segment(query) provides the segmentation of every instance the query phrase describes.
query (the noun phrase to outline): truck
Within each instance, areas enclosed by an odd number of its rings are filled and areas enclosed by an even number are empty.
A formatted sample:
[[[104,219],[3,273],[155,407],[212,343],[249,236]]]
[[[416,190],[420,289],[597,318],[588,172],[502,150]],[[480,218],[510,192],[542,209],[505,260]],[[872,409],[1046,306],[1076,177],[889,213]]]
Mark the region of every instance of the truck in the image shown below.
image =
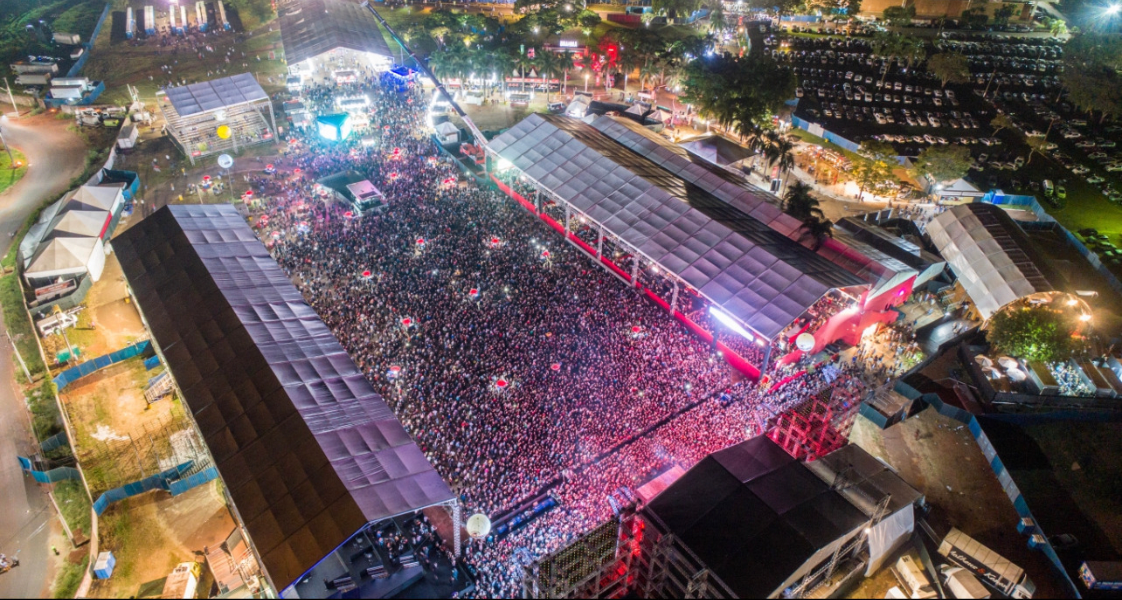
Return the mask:
[[[46,85],[50,83],[51,77],[50,73],[24,73],[17,76],[15,83],[22,86],[27,86]]]
[[[1035,591],[1035,585],[1027,576],[1024,570],[956,528],[952,528],[943,540],[937,552],[951,562],[976,575],[984,583],[1004,595],[1018,599],[1032,598]]]
[[[983,585],[969,572],[961,567],[948,565],[942,565],[939,570],[943,578],[945,589],[953,598],[961,600],[967,599],[976,600],[984,600],[989,599],[991,595],[987,588]]]
[[[66,45],[77,45],[81,43],[81,38],[79,34],[58,32],[54,32],[53,35],[53,42]]]
[[[924,600],[938,598],[938,594],[934,589],[923,568],[922,563],[910,554],[905,554],[898,559],[895,566],[895,570],[902,582],[911,593],[909,597],[915,600]]]

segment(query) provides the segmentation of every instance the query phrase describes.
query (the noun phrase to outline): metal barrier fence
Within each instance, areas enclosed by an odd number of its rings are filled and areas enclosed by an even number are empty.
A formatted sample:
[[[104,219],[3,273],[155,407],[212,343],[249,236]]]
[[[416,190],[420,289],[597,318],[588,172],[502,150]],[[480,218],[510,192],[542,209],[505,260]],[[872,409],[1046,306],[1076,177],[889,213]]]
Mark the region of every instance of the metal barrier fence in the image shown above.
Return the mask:
[[[48,452],[62,446],[70,444],[65,431],[62,431],[47,439],[40,443],[40,450],[43,452]]]
[[[87,50],[71,67],[67,73],[66,77],[71,78],[77,77],[92,52],[95,41],[110,11],[110,4],[107,2],[87,42],[81,45]]]
[[[212,466],[204,470],[184,478],[170,482],[168,491],[174,496],[181,494],[193,488],[218,478],[218,471],[216,467]]]
[[[176,480],[185,472],[191,469],[194,463],[190,461],[145,478],[105,492],[92,504],[97,515],[102,515],[109,505],[124,499],[158,489],[170,492],[172,480]]]
[[[69,479],[81,480],[80,471],[71,467],[60,467],[43,471],[34,469],[31,459],[17,455],[22,471],[31,474],[35,481],[39,483],[54,483]]]
[[[151,345],[149,340],[145,340],[109,354],[98,357],[64,371],[54,378],[54,382],[60,391],[75,381],[113,364],[135,357],[148,351]]]

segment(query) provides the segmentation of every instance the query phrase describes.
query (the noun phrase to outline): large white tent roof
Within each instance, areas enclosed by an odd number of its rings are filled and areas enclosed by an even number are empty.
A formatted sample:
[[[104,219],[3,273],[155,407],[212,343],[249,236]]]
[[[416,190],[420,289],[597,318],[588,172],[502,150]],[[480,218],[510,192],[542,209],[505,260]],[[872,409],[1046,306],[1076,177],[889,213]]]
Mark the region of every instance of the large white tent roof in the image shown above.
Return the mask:
[[[279,11],[282,40],[288,65],[310,59],[339,48],[370,53],[386,57],[394,56],[377,22],[371,13],[358,3],[346,0],[283,0],[279,5]]]
[[[954,207],[934,218],[926,228],[934,245],[950,265],[983,317],[987,319],[1008,303],[1035,293],[1054,290],[1045,272],[1048,267],[1019,226],[999,207],[986,203],[972,203]]]
[[[33,257],[26,271],[26,276],[30,278],[47,277],[66,274],[80,273],[85,271],[91,256],[99,244],[99,238],[80,237],[78,238],[59,238],[53,239],[41,245]]]
[[[72,192],[70,196],[62,206],[62,210],[100,210],[112,212],[123,197],[124,184],[112,184],[110,185],[87,185],[81,186]]]
[[[110,217],[110,213],[106,211],[82,210],[70,210],[63,213],[52,222],[47,237],[51,238],[60,237],[100,237]]]
[[[187,116],[237,105],[258,100],[267,100],[268,96],[257,82],[253,74],[243,73],[228,77],[166,89],[166,96],[180,117]]]
[[[491,142],[490,148],[538,183],[566,201],[656,263],[698,290],[702,295],[764,337],[771,340],[830,289],[862,285],[866,282],[786,236],[798,229],[798,222],[783,214],[757,191],[733,180],[730,175],[696,164],[629,128],[623,121],[604,116],[590,125],[564,116],[533,114]]]

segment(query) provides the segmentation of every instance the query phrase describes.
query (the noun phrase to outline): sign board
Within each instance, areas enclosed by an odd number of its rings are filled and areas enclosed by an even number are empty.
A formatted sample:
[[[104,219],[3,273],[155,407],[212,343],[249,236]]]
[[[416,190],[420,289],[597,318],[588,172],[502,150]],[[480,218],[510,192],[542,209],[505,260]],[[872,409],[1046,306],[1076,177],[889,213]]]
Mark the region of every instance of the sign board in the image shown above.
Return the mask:
[[[77,287],[76,281],[71,279],[35,289],[36,300],[43,300],[50,297],[61,296]]]

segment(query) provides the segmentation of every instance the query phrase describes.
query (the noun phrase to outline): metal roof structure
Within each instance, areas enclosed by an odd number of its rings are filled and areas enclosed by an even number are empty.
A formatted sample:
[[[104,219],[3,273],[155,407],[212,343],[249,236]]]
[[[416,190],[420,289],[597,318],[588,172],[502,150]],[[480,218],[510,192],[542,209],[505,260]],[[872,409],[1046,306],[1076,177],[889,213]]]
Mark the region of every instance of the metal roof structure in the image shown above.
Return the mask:
[[[243,73],[227,77],[166,89],[166,96],[180,118],[243,104],[269,98],[251,73]]]
[[[288,65],[311,59],[340,47],[389,57],[393,54],[375,18],[359,4],[346,0],[284,0],[280,3],[279,10],[282,40]]]
[[[838,544],[863,528],[869,520],[868,516],[766,436],[759,436],[707,456],[642,509],[687,547],[739,598],[770,598],[823,549]]]
[[[926,227],[933,244],[951,266],[982,316],[987,319],[1008,303],[1034,293],[1052,291],[1055,276],[1045,275],[1049,268],[1020,227],[998,206],[986,203],[972,203],[954,207],[935,217]]]
[[[763,192],[735,179],[734,175],[696,158],[696,163],[685,149],[664,144],[657,136],[626,120],[600,116],[591,125],[565,116],[533,114],[490,142],[489,148],[540,185],[695,289],[719,307],[767,339],[772,339],[830,290],[868,283],[790,238],[801,224],[768,202]]]
[[[206,443],[268,575],[278,590],[287,587],[367,523],[453,500],[453,494],[363,374],[231,205],[166,206],[113,240],[123,270],[149,328]]]

